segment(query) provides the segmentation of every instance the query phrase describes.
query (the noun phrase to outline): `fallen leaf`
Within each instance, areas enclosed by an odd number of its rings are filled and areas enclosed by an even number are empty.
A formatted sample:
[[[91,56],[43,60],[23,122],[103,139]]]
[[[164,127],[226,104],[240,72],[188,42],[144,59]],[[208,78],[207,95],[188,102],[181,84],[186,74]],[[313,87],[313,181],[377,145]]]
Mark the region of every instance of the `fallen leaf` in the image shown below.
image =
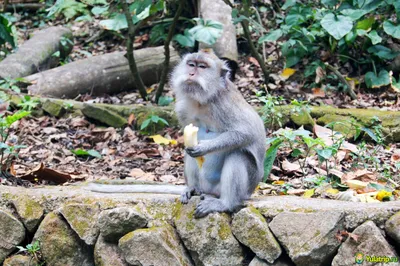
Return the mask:
[[[367,182],[363,182],[358,180],[347,180],[345,183],[349,188],[354,189],[361,189],[367,187],[368,183]]]
[[[282,169],[287,172],[293,172],[300,171],[300,167],[301,168],[299,164],[297,163],[292,163],[285,159],[282,163]]]
[[[261,67],[260,66],[258,62],[254,57],[249,57],[249,59],[248,59],[250,63],[251,63],[257,66],[257,67]]]
[[[349,180],[359,180],[365,182],[373,182],[377,180],[377,175],[374,173],[366,169],[359,169],[353,172],[349,172],[345,174],[341,177],[341,182],[344,183]]]
[[[350,189],[346,190],[348,191],[338,192],[340,193],[336,194],[336,200],[344,201],[355,202],[359,202],[360,200],[360,199],[356,197],[356,192],[354,190]]]
[[[133,113],[129,115],[128,120],[128,125],[130,125],[131,126],[135,120],[135,116]]]
[[[149,137],[152,138],[154,142],[160,145],[162,144],[166,145],[170,144],[171,140],[163,137],[160,135],[154,135]]]
[[[294,195],[299,196],[304,194],[305,192],[305,190],[303,189],[291,189],[287,191],[287,195]]]
[[[277,180],[279,181],[275,181],[271,184],[276,185],[281,185],[285,184],[285,181],[281,180]]]
[[[314,195],[315,189],[315,188],[307,190],[306,190],[304,194],[303,195],[304,198],[310,198]]]
[[[376,196],[376,199],[379,201],[389,200],[392,195],[392,192],[386,191],[384,190],[382,190],[378,192]]]
[[[331,195],[335,195],[339,193],[339,190],[338,189],[334,189],[332,188],[327,190],[324,192]]]
[[[397,150],[394,150],[392,155],[391,158],[391,162],[394,162],[395,163],[400,161],[400,151],[399,149],[395,149]]]
[[[71,175],[62,173],[48,168],[42,163],[40,163],[40,164],[27,174],[19,177],[22,179],[27,180],[33,182],[33,181],[37,181],[44,180],[53,182],[57,184],[62,184],[72,179]]]
[[[285,68],[282,72],[280,76],[284,79],[288,79],[291,76],[296,72],[296,70],[291,68]]]
[[[317,83],[317,84],[321,82],[321,81],[325,76],[326,74],[323,68],[319,66],[316,69],[316,74],[315,83]]]
[[[379,202],[379,200],[375,199],[374,196],[372,196],[368,194],[359,194],[355,196],[360,200],[360,202],[368,203]]]
[[[316,97],[320,97],[322,98],[326,96],[324,90],[320,88],[312,88],[313,96]]]

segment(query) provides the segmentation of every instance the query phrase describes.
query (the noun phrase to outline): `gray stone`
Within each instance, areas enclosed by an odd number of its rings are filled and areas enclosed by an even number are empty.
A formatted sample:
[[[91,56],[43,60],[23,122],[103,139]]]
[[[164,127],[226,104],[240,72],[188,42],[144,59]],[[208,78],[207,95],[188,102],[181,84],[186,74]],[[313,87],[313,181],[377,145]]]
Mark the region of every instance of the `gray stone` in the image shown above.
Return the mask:
[[[400,266],[399,262],[384,263],[383,261],[368,261],[370,258],[374,259],[374,256],[383,256],[388,259],[393,258],[399,258],[392,246],[390,246],[382,234],[379,228],[371,221],[368,221],[356,228],[352,233],[358,237],[357,241],[349,237],[340,247],[337,254],[333,259],[332,266],[340,266],[355,265],[355,255],[358,253],[362,253],[362,257],[363,261],[361,265],[366,266],[373,265],[375,266],[392,265]]]
[[[296,266],[290,260],[289,258],[278,258],[274,263],[270,263],[261,259],[256,256],[250,263],[249,266]]]
[[[199,197],[195,197],[188,204],[184,205],[178,204],[175,216],[175,223],[178,233],[192,257],[196,265],[228,265],[233,266],[238,265],[242,265],[242,261],[244,256],[243,251],[239,243],[235,238],[232,233],[230,226],[231,219],[230,216],[224,213],[212,213],[203,218],[199,219],[194,218],[195,207],[198,202]]]
[[[67,222],[66,222],[53,212],[51,212],[45,216],[44,220],[41,223],[34,237],[32,242],[39,241],[40,243],[40,250],[47,265],[56,266],[74,265],[85,266],[90,266],[94,265],[92,255],[89,248],[84,243],[78,236],[69,226]]]
[[[108,242],[106,242],[104,238],[100,234],[96,243],[94,250],[94,257],[95,265],[98,266],[107,266],[111,265],[116,266],[128,266],[117,244]]]
[[[44,215],[44,210],[38,202],[31,198],[26,196],[22,196],[20,197],[16,197],[16,198],[12,200],[12,202],[18,214],[26,228],[30,233],[34,232],[37,227],[42,219]]]
[[[128,123],[127,119],[123,117],[117,113],[109,110],[105,108],[99,106],[95,106],[90,104],[84,104],[83,106],[82,113],[87,117],[95,120],[105,124],[109,126],[117,128],[121,128],[122,127]]]
[[[287,196],[283,197],[279,196],[268,196],[267,198],[263,198],[250,202],[251,205],[258,209],[263,216],[268,220],[283,212],[293,212],[297,213],[301,212],[305,213],[331,211],[336,212],[342,212],[345,216],[344,223],[346,230],[351,231],[366,221],[369,220],[373,221],[379,227],[383,226],[388,219],[396,212],[400,211],[400,204],[396,201],[372,203],[350,202],[339,201],[327,199],[310,199],[294,196]]]
[[[235,213],[232,223],[232,231],[236,238],[243,244],[248,247],[260,258],[272,263],[280,256],[282,252],[281,248],[279,244],[271,232],[265,219],[259,212],[258,210],[253,207],[249,207],[239,211],[236,215]]]
[[[385,224],[385,230],[388,235],[395,241],[397,246],[400,247],[400,212],[396,213],[396,214],[389,218]]]
[[[22,255],[18,254],[20,255],[15,255],[8,258],[4,261],[3,266],[31,266],[35,265],[34,262],[34,261],[30,256]],[[31,261],[32,259],[32,263]]]
[[[119,241],[119,245],[126,260],[130,265],[147,266],[171,266],[192,265],[192,264],[182,244],[180,243],[179,239],[171,225],[166,225],[159,227],[155,227],[144,229],[139,229],[129,233],[122,237]]]
[[[87,245],[93,245],[95,244],[100,231],[97,225],[98,215],[99,217],[100,210],[98,206],[94,204],[65,204],[60,210],[60,212],[67,221],[71,227],[78,235]]]
[[[108,241],[112,241],[117,242],[119,238],[120,238],[129,232],[142,228],[146,227],[147,222],[147,218],[142,214],[140,210],[136,208],[124,207],[115,208],[101,212],[98,221],[98,226],[103,237]]]
[[[7,256],[24,240],[25,236],[25,229],[22,223],[8,212],[9,211],[4,210],[0,210],[0,263],[4,261]]]
[[[297,266],[310,266],[317,265],[325,266],[332,258],[339,247],[340,243],[335,236],[336,232],[343,229],[343,214],[339,212],[300,213],[289,213],[284,212],[276,216],[269,225],[271,230],[285,249],[292,260]]]

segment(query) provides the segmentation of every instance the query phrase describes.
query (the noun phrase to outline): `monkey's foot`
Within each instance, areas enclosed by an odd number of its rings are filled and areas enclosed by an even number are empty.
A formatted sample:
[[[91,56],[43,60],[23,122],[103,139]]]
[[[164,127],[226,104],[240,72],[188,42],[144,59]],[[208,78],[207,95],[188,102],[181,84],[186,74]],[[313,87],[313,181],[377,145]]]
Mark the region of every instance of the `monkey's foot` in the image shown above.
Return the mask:
[[[203,193],[199,190],[195,188],[186,188],[184,192],[181,195],[181,203],[186,204],[187,204],[190,199],[193,195],[199,195]]]
[[[224,205],[222,201],[219,199],[211,197],[207,197],[198,204],[195,211],[195,218],[200,218],[205,216],[210,213],[217,212],[225,212],[229,211],[228,207]]]

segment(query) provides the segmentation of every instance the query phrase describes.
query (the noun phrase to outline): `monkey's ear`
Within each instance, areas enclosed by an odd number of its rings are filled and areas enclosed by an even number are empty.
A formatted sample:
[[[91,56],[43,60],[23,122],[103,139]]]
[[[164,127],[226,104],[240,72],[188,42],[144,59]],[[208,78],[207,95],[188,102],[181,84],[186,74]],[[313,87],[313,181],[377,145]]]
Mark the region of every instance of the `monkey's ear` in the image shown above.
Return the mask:
[[[221,71],[220,75],[225,79],[229,79],[231,69],[230,71],[230,69],[226,64],[222,64]]]

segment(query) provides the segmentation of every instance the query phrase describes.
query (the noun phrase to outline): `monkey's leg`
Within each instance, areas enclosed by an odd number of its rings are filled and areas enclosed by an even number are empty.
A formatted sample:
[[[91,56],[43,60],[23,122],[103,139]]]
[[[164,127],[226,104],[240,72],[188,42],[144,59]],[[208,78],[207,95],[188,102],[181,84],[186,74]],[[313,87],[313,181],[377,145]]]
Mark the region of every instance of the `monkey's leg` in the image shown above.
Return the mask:
[[[246,156],[241,151],[227,155],[225,160],[221,175],[220,192],[220,197],[218,198],[207,197],[198,204],[195,213],[195,218],[203,217],[212,212],[230,212],[241,206],[242,202],[249,197],[248,187],[249,175],[252,165]]]
[[[201,193],[199,189],[199,171],[197,163],[197,161],[193,158],[186,154],[185,153],[184,166],[184,174],[187,187],[183,193],[181,195],[181,202],[184,204],[188,203],[188,202],[192,196],[193,195],[197,193]]]

